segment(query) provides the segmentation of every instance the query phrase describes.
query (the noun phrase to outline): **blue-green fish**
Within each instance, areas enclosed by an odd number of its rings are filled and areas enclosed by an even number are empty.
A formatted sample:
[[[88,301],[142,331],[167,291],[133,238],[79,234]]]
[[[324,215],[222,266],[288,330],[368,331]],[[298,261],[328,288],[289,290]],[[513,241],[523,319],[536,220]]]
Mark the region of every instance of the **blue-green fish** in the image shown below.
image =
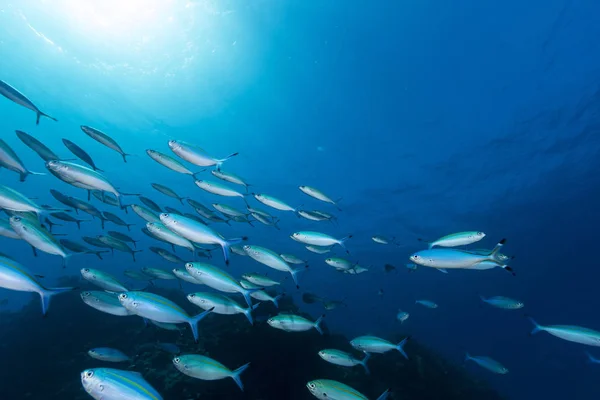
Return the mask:
[[[419,304],[432,309],[438,308],[438,306],[435,302],[428,300],[417,300],[416,299],[415,304]]]
[[[244,314],[252,326],[254,324],[251,312],[261,304],[259,303],[251,307],[245,308],[232,299],[224,295],[218,293],[199,292],[195,293],[187,294],[187,299],[192,303],[205,310],[212,309],[212,313],[225,315]]]
[[[404,338],[400,343],[394,344],[388,341],[378,337],[372,336],[361,336],[356,338],[355,338],[350,341],[351,346],[360,351],[367,353],[384,353],[391,350],[397,350],[407,359],[409,359],[404,349],[404,345],[406,344],[408,338]]]
[[[244,186],[247,190],[249,185],[251,184],[246,183],[243,179],[235,174],[227,172],[220,170],[212,170],[211,173],[214,176],[220,179],[231,183],[240,185]]]
[[[536,321],[529,317],[530,320],[535,326],[531,333],[532,335],[542,331],[545,331],[552,335],[565,340],[586,345],[595,346],[600,346],[600,332],[590,329],[578,326],[564,325],[557,325],[545,326],[539,325]]]
[[[4,256],[0,256],[0,287],[11,290],[18,291],[38,293],[41,299],[42,309],[43,315],[46,315],[50,304],[51,297],[58,294],[70,291],[77,289],[73,287],[47,288],[39,283],[34,275],[28,271],[25,267],[13,260]]]
[[[160,223],[160,219],[159,219],[158,215],[148,208],[144,206],[135,204],[132,204],[131,207],[134,212],[140,217],[146,221],[151,223],[156,222]]]
[[[447,235],[440,238],[428,244],[430,249],[436,246],[443,247],[448,247],[465,246],[477,242],[481,240],[486,236],[485,233],[477,231],[467,231],[465,232],[460,232]],[[418,240],[423,241],[422,238]]]
[[[212,311],[210,309],[193,317],[188,315],[183,309],[173,302],[161,296],[155,294],[144,292],[126,292],[120,294],[118,298],[122,305],[130,311],[142,317],[155,321],[166,323],[188,323],[192,331],[195,341],[198,342],[198,323]]]
[[[183,247],[195,253],[195,248],[193,244],[187,239],[170,230],[166,226],[161,223],[157,222],[147,222],[146,227],[152,234],[152,235],[161,240],[170,244]]]
[[[282,211],[290,211],[297,212],[297,209],[278,199],[274,197],[264,194],[260,194],[252,193],[255,199],[264,204],[275,209]]]
[[[47,211],[42,207],[38,205],[27,197],[15,190],[4,185],[0,185],[0,208],[2,209],[19,212],[33,212],[39,215]]]
[[[221,292],[232,293],[239,293],[243,295],[249,307],[253,305],[249,294],[261,289],[247,289],[242,286],[238,280],[220,268],[204,263],[194,262],[185,264],[186,269],[192,277],[201,283]]]
[[[324,314],[314,322],[300,316],[292,314],[279,314],[268,319],[267,322],[271,327],[289,332],[298,332],[307,331],[314,328],[323,336],[321,325],[325,316]]]
[[[175,268],[172,271],[175,276],[181,280],[194,284],[202,284],[198,281],[187,272],[187,271],[188,270]]]
[[[488,357],[482,356],[472,356],[466,352],[465,361],[469,361],[469,360],[474,362],[480,366],[494,373],[499,374],[506,374],[510,371],[498,362]]]
[[[95,269],[86,268],[82,268],[80,272],[83,278],[93,284],[107,291],[112,292],[125,292],[129,290],[120,282],[113,276],[106,272]]]
[[[520,302],[520,301],[501,296],[497,296],[486,298],[480,296],[482,301],[491,305],[497,308],[516,310],[514,309],[520,309],[524,307],[524,303]]]
[[[270,278],[265,275],[257,273],[246,273],[242,275],[242,278],[258,286],[263,287],[268,287],[278,285],[281,283]]]
[[[311,394],[320,400],[369,400],[366,396],[351,387],[337,381],[325,379],[319,379],[308,382],[306,385]],[[389,388],[376,399],[379,400],[384,400],[388,398],[389,394]]]
[[[48,115],[40,110],[36,105],[23,94],[15,88],[10,85],[4,81],[0,80],[0,94],[15,103],[32,111],[36,112],[36,125],[39,125],[40,117],[45,117],[57,122],[57,119]]]
[[[324,360],[330,363],[342,366],[350,367],[360,365],[364,368],[366,373],[370,375],[370,371],[367,365],[367,362],[371,357],[370,353],[366,353],[365,357],[361,360],[357,359],[351,354],[340,350],[334,349],[325,349],[318,352],[318,355]]]
[[[89,350],[88,353],[89,356],[98,360],[110,362],[120,362],[129,361],[131,358],[119,350],[113,348],[101,347],[99,348],[94,348]]]
[[[90,396],[96,400],[163,400],[162,396],[145,380],[140,373],[109,368],[95,368],[84,370],[81,374],[81,380],[83,388]]]
[[[151,277],[154,279],[172,280],[176,280],[178,278],[170,271],[165,270],[158,268],[148,267],[145,267],[141,268],[142,273]]]
[[[173,358],[173,364],[182,373],[191,377],[203,380],[218,380],[231,377],[243,392],[244,388],[240,376],[250,365],[250,362],[233,371],[229,369],[222,364],[215,360],[205,356],[192,354],[194,355],[184,355]]]
[[[136,315],[124,307],[120,302],[117,294],[100,291],[83,291],[80,295],[83,302],[93,308],[105,313],[117,316],[125,316]]]
[[[27,146],[39,155],[44,161],[57,160],[62,159],[57,155],[44,144],[40,141],[27,133],[19,130],[15,130],[16,134],[19,139]]]

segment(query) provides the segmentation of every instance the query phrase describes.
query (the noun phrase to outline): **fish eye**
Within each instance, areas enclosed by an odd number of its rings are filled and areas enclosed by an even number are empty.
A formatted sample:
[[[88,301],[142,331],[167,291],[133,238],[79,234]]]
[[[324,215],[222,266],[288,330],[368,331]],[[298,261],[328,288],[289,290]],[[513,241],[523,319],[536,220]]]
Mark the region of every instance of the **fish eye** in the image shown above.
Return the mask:
[[[90,270],[86,268],[84,268],[83,271],[85,272],[89,272]]]
[[[308,387],[313,389],[316,388],[316,385],[313,383],[309,383]]]
[[[180,363],[180,359],[181,358],[177,357],[173,359],[173,362],[176,364]]]
[[[92,371],[87,371],[85,374],[85,375],[87,378],[91,378],[94,374],[94,372]]]
[[[192,293],[193,294],[189,294],[188,297],[193,298],[197,297],[196,296],[196,295]]]
[[[128,297],[127,294],[123,293],[119,295],[119,298],[122,299],[126,299]]]

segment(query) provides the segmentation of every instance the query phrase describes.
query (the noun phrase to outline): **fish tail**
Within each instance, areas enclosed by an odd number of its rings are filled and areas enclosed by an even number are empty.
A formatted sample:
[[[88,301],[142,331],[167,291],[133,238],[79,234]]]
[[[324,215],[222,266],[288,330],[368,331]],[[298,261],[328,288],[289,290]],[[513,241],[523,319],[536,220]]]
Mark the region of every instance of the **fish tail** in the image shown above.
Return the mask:
[[[540,325],[531,317],[527,316],[527,317],[534,325],[534,327],[530,334],[531,335],[533,335],[544,330],[544,327]]]
[[[465,358],[464,360],[465,362],[470,360],[471,358],[470,354],[467,352],[465,354]]]
[[[279,308],[279,301],[285,294],[285,292],[274,297],[272,301],[275,307],[278,308]]]
[[[345,242],[353,237],[353,235],[351,234],[343,238],[338,242],[340,246],[344,248],[346,251],[346,253],[350,254],[345,245]]]
[[[229,155],[222,159],[216,160],[218,161],[217,166],[217,170],[220,170],[221,164],[226,161],[235,156],[239,155],[239,152],[236,152]]]
[[[235,244],[241,243],[243,241],[247,240],[247,237],[243,237],[239,238],[234,238],[223,242],[222,247],[224,258],[226,265],[229,265],[229,259],[230,247]]]
[[[55,118],[43,112],[38,110],[37,112],[36,121],[36,125],[39,125],[40,119],[41,117],[45,117],[57,122],[58,120]]]
[[[586,351],[585,353],[588,358],[588,362],[591,363],[599,364],[600,363],[600,359],[598,359],[594,357],[588,352]]]
[[[516,274],[512,268],[510,266],[506,265],[500,265],[501,268],[510,273],[514,276],[516,276]]]
[[[198,329],[198,323],[205,317],[214,310],[214,307],[211,308],[189,319],[188,322],[192,331],[195,342],[198,343],[199,336]]]
[[[135,252],[136,253],[138,253],[144,251],[140,249],[141,250],[134,250],[131,252],[132,256],[134,262],[136,262]]]
[[[370,375],[370,370],[367,365],[367,361],[370,359],[371,355],[370,353],[365,353],[365,357],[363,359],[360,363],[363,367],[364,368],[367,375]]]
[[[504,237],[503,239],[501,239],[490,253],[488,256],[489,260],[492,261],[496,261],[497,263],[496,255],[503,246],[505,244],[506,240]]]
[[[133,156],[133,154],[124,153],[123,152],[122,157],[125,163],[127,163],[127,158],[125,157],[129,156]]]
[[[130,231],[131,231],[130,227],[136,225],[134,224],[126,224],[126,226],[129,232]],[[135,244],[134,242],[134,246],[135,248]]]
[[[258,303],[254,305],[245,309],[244,312],[244,314],[249,321],[251,325],[254,325],[252,314],[252,311],[256,309],[261,303]]]
[[[409,338],[410,337],[405,337],[396,347],[396,349],[408,360],[409,358],[406,353],[404,349],[404,346]]]
[[[42,310],[43,316],[46,316],[49,309],[50,303],[52,296],[62,293],[71,291],[79,289],[76,287],[61,287],[57,288],[43,288],[39,293],[41,300]]]
[[[196,175],[197,175],[201,173],[206,171],[206,167],[205,169],[203,169],[199,171],[192,174],[192,176],[196,181],[197,177]]]
[[[390,389],[386,389],[377,399],[378,400],[385,400],[389,397],[390,393]]]
[[[250,366],[250,362],[246,364],[233,371],[231,377],[235,382],[237,384],[241,391],[245,391],[244,390],[243,384],[240,377],[243,372]]]
[[[324,317],[325,319],[325,314],[324,314],[320,316],[314,324],[314,328],[322,335],[324,334],[322,330],[321,324],[322,324]]]
[[[309,266],[307,263],[305,266],[295,269],[294,269],[290,271],[295,284],[296,284],[296,288],[300,289],[299,288],[299,286],[297,274],[306,270]]]

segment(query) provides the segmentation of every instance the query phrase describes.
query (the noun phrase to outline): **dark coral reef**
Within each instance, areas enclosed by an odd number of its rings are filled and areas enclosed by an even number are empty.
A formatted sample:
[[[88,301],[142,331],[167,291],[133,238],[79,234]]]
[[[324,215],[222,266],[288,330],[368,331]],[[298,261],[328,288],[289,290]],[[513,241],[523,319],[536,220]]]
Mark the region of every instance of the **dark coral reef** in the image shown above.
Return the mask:
[[[151,325],[146,327],[139,316],[119,317],[102,313],[84,304],[79,297],[79,291],[54,298],[47,318],[41,316],[39,299],[35,298],[18,313],[3,312],[0,316],[0,399],[20,400],[75,399],[92,399],[82,390],[79,375],[83,369],[95,367],[111,367],[139,371],[168,400],[208,399],[297,400],[314,399],[305,387],[307,381],[322,378],[337,380],[352,386],[373,400],[387,388],[391,388],[394,399],[412,400],[425,399],[495,400],[502,398],[485,384],[474,380],[460,367],[447,362],[412,338],[405,347],[411,359],[407,361],[397,351],[373,356],[369,362],[372,375],[367,377],[362,367],[346,368],[327,363],[318,356],[318,351],[325,348],[335,348],[352,352],[348,339],[341,335],[326,333],[323,337],[315,330],[298,333],[289,333],[271,328],[265,321],[278,311],[269,303],[261,305],[255,312],[256,323],[252,327],[243,315],[211,315],[201,322],[200,341],[196,345],[187,326],[179,332],[164,330]],[[201,381],[182,375],[172,365],[172,355],[155,347],[156,341],[176,343],[184,353],[198,353],[210,356],[233,369],[251,361],[251,367],[241,376],[246,390],[242,393],[231,379],[216,381]],[[87,354],[88,349],[102,346],[114,347],[132,356],[130,363],[111,364],[91,359]],[[181,291],[152,288],[151,290],[172,299],[192,313],[200,312],[185,299]],[[290,312],[299,312],[289,298],[281,301],[281,309]]]

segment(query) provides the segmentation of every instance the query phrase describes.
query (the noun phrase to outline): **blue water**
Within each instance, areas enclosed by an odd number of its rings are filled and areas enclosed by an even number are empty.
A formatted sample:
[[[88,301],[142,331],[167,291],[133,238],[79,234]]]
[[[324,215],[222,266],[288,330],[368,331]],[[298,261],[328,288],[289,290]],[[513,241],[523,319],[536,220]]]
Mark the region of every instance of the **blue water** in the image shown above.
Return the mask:
[[[386,337],[400,330],[459,364],[467,351],[498,359],[511,373],[496,376],[469,363],[466,368],[511,399],[552,398],[590,399],[600,394],[596,381],[600,368],[586,363],[585,349],[600,357],[600,350],[562,341],[543,333],[530,337],[531,324],[524,318],[525,312],[544,324],[575,324],[599,330],[597,290],[597,227],[599,223],[600,81],[599,2],[587,0],[553,0],[518,2],[453,1],[344,2],[336,1],[133,1],[124,6],[118,1],[0,1],[0,9],[0,79],[13,85],[59,122],[43,119],[37,127],[34,113],[0,97],[0,134],[32,171],[45,171],[43,162],[14,136],[15,128],[30,133],[64,158],[71,156],[60,140],[65,137],[85,148],[112,183],[125,192],[144,193],[162,206],[185,207],[151,188],[150,182],[162,183],[205,204],[221,202],[242,208],[241,199],[221,199],[203,192],[186,176],[167,170],[145,155],[146,148],[171,154],[166,141],[176,139],[196,143],[218,157],[240,152],[222,167],[245,177],[253,191],[274,195],[292,205],[337,213],[340,225],[311,222],[272,209],[281,219],[281,232],[267,226],[215,225],[226,237],[249,235],[249,242],[309,259],[310,270],[301,277],[301,290],[296,290],[288,278],[283,285],[299,304],[303,290],[345,301],[348,306],[327,313],[329,329],[351,336],[369,333]],[[492,247],[500,238],[507,237],[506,253],[514,256],[515,277],[501,270],[439,272],[424,268],[409,274],[404,267],[409,255],[423,247],[416,238],[433,238],[464,230],[479,230],[488,234],[479,247]],[[0,249],[44,276],[49,285],[65,274],[76,275],[83,265],[115,272],[142,266],[173,267],[148,250],[138,254],[135,266],[124,252],[101,261],[92,256],[75,256],[63,271],[60,258],[42,253],[35,259],[25,242],[0,238]],[[358,276],[341,275],[288,237],[297,230],[320,230],[338,237],[355,236],[347,243],[352,259],[371,269]],[[85,200],[86,193],[49,176],[32,176],[19,184],[18,175],[2,169],[0,182],[37,199],[38,204],[57,204],[47,191],[52,188]],[[132,156],[126,165],[119,155],[88,138],[78,127],[87,124],[110,134]],[[478,295],[515,297],[526,303],[523,311],[504,311],[481,305]],[[341,213],[300,193],[298,185],[314,186],[341,200]],[[80,233],[73,225],[55,228],[73,239],[102,234],[99,221],[84,223]],[[119,216],[136,225],[132,234],[143,249],[155,244],[139,231],[143,221],[131,212]],[[231,273],[267,270],[250,259],[232,256]],[[375,234],[395,236],[401,247],[377,245],[369,238]],[[1,290],[14,309],[30,300],[30,296]],[[440,308],[432,310],[414,305],[415,299],[434,299]],[[401,327],[394,317],[399,307],[412,315]],[[324,311],[317,305],[302,306],[315,318]],[[398,273],[384,274],[384,263],[396,265]],[[217,251],[213,263],[225,266]]]

